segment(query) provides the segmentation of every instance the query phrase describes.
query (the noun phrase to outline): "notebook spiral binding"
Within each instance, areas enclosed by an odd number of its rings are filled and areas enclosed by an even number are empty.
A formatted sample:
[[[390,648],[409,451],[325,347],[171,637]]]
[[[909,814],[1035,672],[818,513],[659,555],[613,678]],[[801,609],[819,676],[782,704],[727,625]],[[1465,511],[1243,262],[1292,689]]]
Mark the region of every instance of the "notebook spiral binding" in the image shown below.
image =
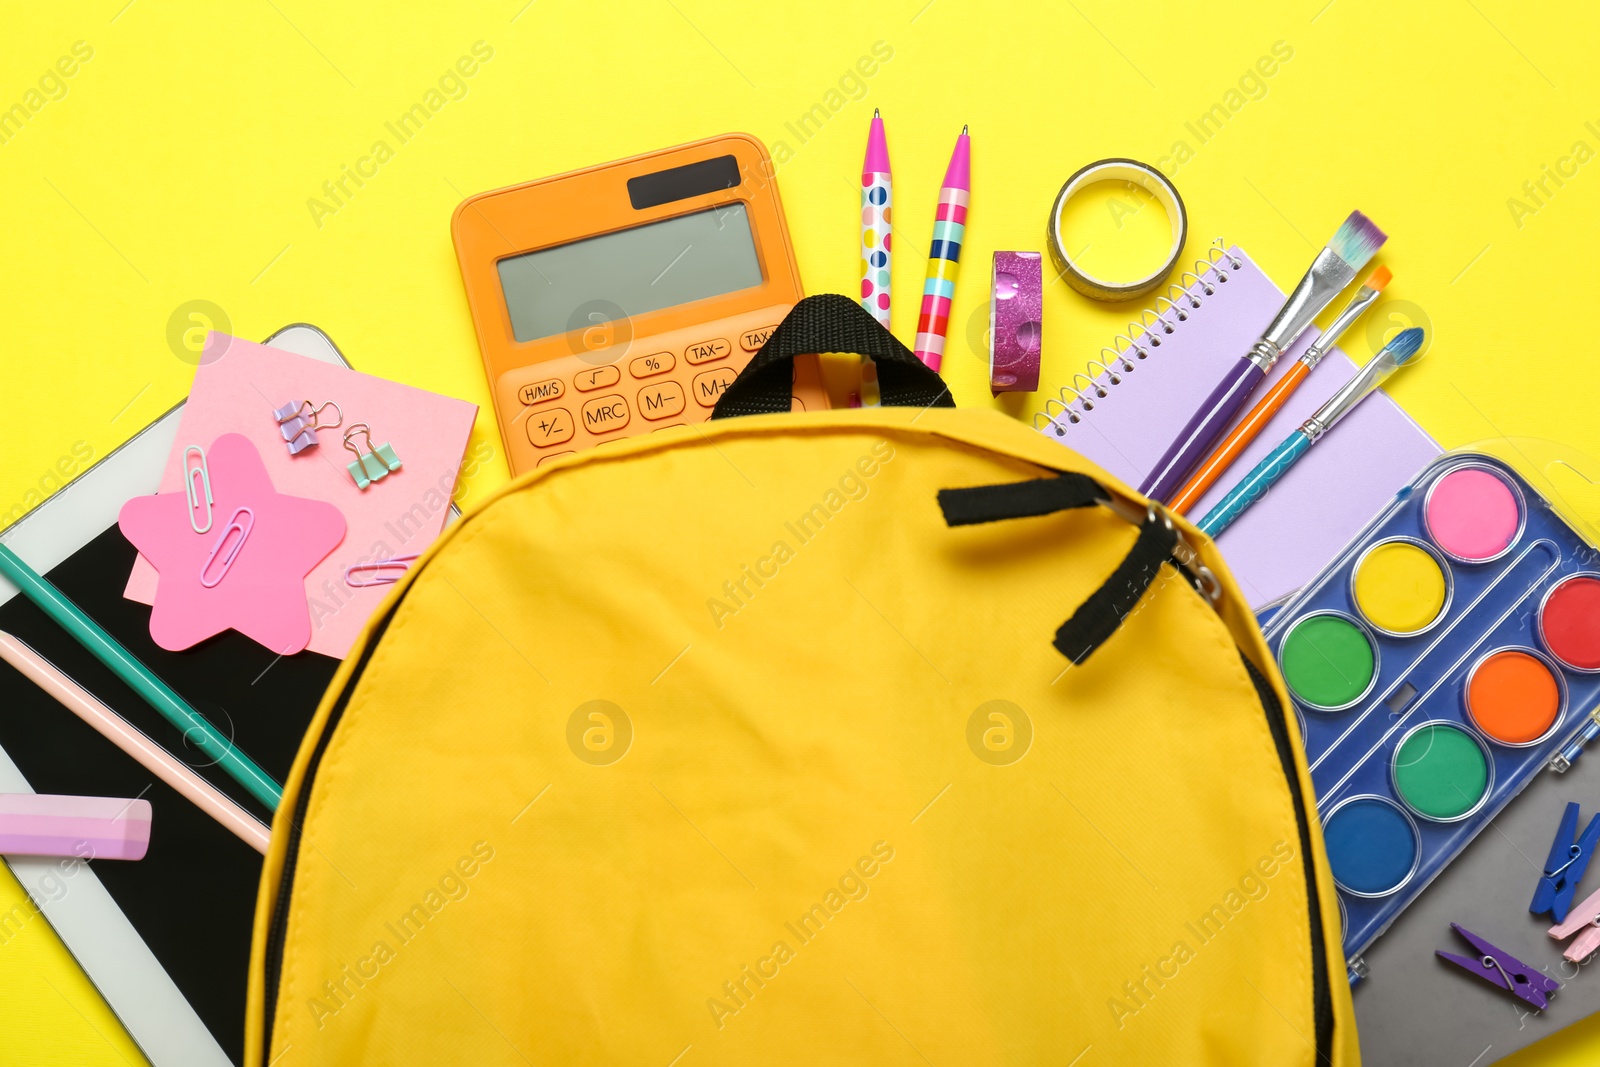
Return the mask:
[[[1201,308],[1205,299],[1216,294],[1219,285],[1227,283],[1230,269],[1236,271],[1242,267],[1242,261],[1229,254],[1223,238],[1215,238],[1205,257],[1194,262],[1192,270],[1187,270],[1157,298],[1153,308],[1147,308],[1100,352],[1101,358],[1090,360],[1083,372],[1075,373],[1071,382],[1046,402],[1044,409],[1033,414],[1032,423],[1035,429],[1053,431],[1056,437],[1066,436],[1062,420],[1072,425],[1081,422],[1086,414],[1094,410],[1095,400],[1109,397],[1111,388],[1121,383],[1123,375],[1130,374],[1162,343],[1162,337],[1176,332],[1177,324],[1187,321],[1190,312]]]

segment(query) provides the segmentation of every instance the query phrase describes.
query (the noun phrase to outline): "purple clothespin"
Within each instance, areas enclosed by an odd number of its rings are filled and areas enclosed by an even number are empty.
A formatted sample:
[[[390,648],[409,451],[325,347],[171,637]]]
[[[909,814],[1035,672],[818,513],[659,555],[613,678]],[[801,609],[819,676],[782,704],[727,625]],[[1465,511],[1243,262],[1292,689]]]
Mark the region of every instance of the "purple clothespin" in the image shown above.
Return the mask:
[[[280,425],[280,431],[290,455],[295,455],[318,444],[315,429],[337,427],[342,424],[342,410],[332,400],[314,408],[309,400],[292,402],[272,411],[274,418]],[[319,422],[320,412],[331,406],[338,416],[336,421],[329,423]]]
[[[1548,1007],[1548,998],[1561,988],[1560,983],[1488,942],[1456,923],[1451,923],[1451,927],[1477,950],[1477,956],[1463,956],[1439,950],[1437,955],[1499,988],[1506,989],[1536,1009],[1542,1011]]]

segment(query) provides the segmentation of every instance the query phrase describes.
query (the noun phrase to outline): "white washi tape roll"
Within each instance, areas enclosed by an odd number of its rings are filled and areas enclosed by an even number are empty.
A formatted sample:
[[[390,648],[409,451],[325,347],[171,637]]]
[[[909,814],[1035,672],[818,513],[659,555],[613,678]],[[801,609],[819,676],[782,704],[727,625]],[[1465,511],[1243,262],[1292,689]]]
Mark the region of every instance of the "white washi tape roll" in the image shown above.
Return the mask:
[[[1170,181],[1155,168],[1133,159],[1113,158],[1091,163],[1073,174],[1059,192],[1051,211],[1047,227],[1049,246],[1055,264],[1067,283],[1084,296],[1103,301],[1123,301],[1143,296],[1157,288],[1176,266],[1187,237],[1187,215],[1182,199]],[[1164,263],[1153,273],[1131,281],[1119,282],[1098,278],[1079,267],[1067,252],[1061,234],[1061,222],[1064,207],[1076,193],[1098,181],[1127,181],[1146,190],[1163,206],[1171,223],[1172,243]]]

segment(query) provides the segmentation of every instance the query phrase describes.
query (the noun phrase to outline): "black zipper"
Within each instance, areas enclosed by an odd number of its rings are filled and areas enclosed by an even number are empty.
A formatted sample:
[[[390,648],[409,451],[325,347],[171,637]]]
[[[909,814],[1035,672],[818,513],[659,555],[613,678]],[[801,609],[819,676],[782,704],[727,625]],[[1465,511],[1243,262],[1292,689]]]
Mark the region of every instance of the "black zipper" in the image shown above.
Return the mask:
[[[1332,1063],[1333,1011],[1326,947],[1324,940],[1314,856],[1306,807],[1295,765],[1293,743],[1287,729],[1284,710],[1269,682],[1242,651],[1241,658],[1261,701],[1293,802],[1297,825],[1308,901],[1313,980],[1313,1008],[1317,1064]]]
[[[264,952],[264,1004],[262,1062],[269,1063],[276,1004],[278,998],[282,956],[298,853],[302,835],[304,802],[310,795],[320,763],[362,674],[399,606],[400,600],[390,607],[366,645],[319,737],[297,796],[294,817],[290,823],[287,849]]]

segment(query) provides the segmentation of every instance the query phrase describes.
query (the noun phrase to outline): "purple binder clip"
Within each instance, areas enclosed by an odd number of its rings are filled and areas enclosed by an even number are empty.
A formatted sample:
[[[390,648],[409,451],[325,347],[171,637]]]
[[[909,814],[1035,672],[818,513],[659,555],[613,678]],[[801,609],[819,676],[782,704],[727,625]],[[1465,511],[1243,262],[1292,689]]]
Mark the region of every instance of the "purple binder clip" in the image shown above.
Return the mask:
[[[299,402],[287,404],[273,411],[274,418],[280,425],[280,431],[291,456],[318,445],[318,440],[315,431],[320,428],[332,428],[342,425],[342,410],[332,400],[314,408],[309,400]],[[320,423],[320,413],[331,406],[337,414],[336,422]]]
[[[1549,997],[1561,988],[1561,984],[1537,969],[1529,966],[1503,950],[1498,948],[1456,923],[1451,923],[1451,927],[1478,951],[1475,956],[1463,956],[1439,950],[1437,955],[1497,987],[1511,991],[1514,995],[1538,1010],[1547,1009]]]

